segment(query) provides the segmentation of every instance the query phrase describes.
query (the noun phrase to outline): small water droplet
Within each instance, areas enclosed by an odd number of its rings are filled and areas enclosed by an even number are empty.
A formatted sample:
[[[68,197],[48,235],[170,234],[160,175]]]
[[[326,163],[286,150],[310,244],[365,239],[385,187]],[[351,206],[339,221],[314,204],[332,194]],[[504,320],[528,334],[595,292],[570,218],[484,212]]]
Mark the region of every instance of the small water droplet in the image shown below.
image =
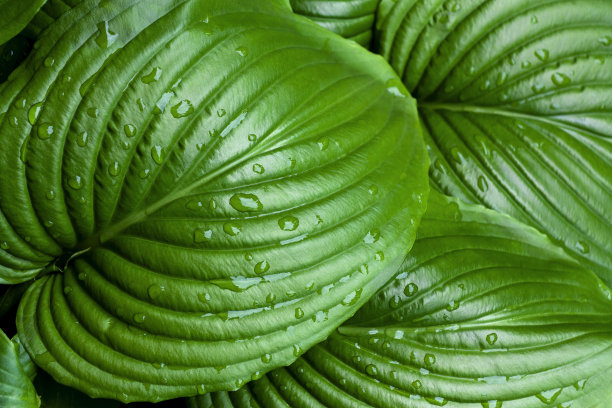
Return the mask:
[[[114,163],[110,164],[108,168],[108,172],[110,176],[114,177],[118,176],[119,173],[121,168],[119,163],[115,161]]]
[[[453,160],[453,161],[460,165],[465,161],[464,157],[462,153],[459,149],[458,147],[452,147],[450,153]]]
[[[590,249],[588,244],[584,241],[578,241],[575,246],[576,249],[580,252],[584,254],[585,254],[589,253]]]
[[[389,301],[389,305],[391,308],[392,309],[397,309],[401,304],[401,300],[399,296],[397,295],[393,295]]]
[[[55,62],[54,58],[50,57],[47,57],[44,61],[43,63],[45,67],[49,68],[53,66]]]
[[[372,244],[377,242],[380,238],[380,231],[377,229],[371,229],[366,235],[363,239],[363,242],[367,244]]]
[[[297,344],[294,344],[293,347],[293,354],[295,357],[299,357],[303,352],[302,348]]]
[[[144,112],[145,108],[145,104],[143,98],[138,98],[136,102],[138,107],[141,112]]]
[[[481,91],[485,91],[489,89],[490,89],[491,85],[491,81],[487,79],[486,81],[481,84],[480,89]]]
[[[375,255],[375,260],[378,261],[383,261],[385,259],[383,251],[378,251]]]
[[[99,31],[99,35],[97,36],[95,40],[98,45],[103,48],[107,48],[111,46],[118,38],[118,34],[110,30],[108,21],[105,21],[98,24],[97,25]]]
[[[130,124],[126,124],[124,127],[124,131],[126,136],[130,138],[136,135],[136,129],[134,125]]]
[[[87,109],[87,114],[92,118],[97,118],[99,114],[99,110],[95,107],[91,107]]]
[[[418,290],[418,286],[414,283],[410,283],[404,288],[403,293],[407,296],[412,296],[416,294]]]
[[[39,102],[31,106],[28,112],[28,119],[31,125],[34,125],[38,117],[42,107],[43,102]]]
[[[276,295],[273,293],[269,293],[266,298],[266,302],[269,303],[273,303],[276,299]]]
[[[46,193],[46,197],[48,200],[52,200],[54,199],[56,194],[55,194],[54,190],[50,190]]]
[[[83,182],[81,177],[77,175],[74,176],[69,178],[68,180],[68,184],[72,189],[77,190],[81,189],[83,186]]]
[[[281,229],[285,231],[293,231],[298,228],[299,224],[299,219],[293,216],[286,216],[278,220],[278,224]]]
[[[263,210],[263,205],[255,194],[237,193],[230,198],[229,202],[232,207],[237,210],[242,212],[259,211]]]
[[[571,79],[565,74],[557,72],[558,73],[554,73],[551,77],[552,82],[557,86],[566,86],[570,84],[571,83]]]
[[[272,360],[272,356],[269,354],[267,353],[263,355],[262,354],[261,361],[264,363],[268,363]]]
[[[484,176],[480,176],[477,182],[478,188],[481,192],[486,193],[488,190],[488,183],[485,177]]]
[[[260,164],[257,163],[252,166],[252,171],[257,174],[263,174],[265,171],[264,167]]]
[[[223,229],[225,233],[231,236],[234,236],[238,235],[241,231],[241,226],[239,223],[235,222],[227,222],[223,225]]]
[[[524,61],[521,63],[521,67],[524,69],[528,69],[527,68],[531,67],[531,65],[532,65],[530,61]]]
[[[270,268],[270,263],[265,260],[257,263],[254,268],[254,272],[259,275],[266,273]]]
[[[177,104],[171,108],[171,114],[176,118],[180,118],[185,117],[193,113],[194,109],[190,101],[185,99],[181,101]]]
[[[48,123],[43,123],[38,126],[37,134],[40,139],[44,140],[49,138],[53,135],[54,131],[54,126]]]
[[[327,149],[329,145],[329,139],[326,137],[321,137],[317,142],[317,144],[320,150],[323,151]]]
[[[598,39],[599,43],[603,45],[604,46],[608,46],[612,44],[612,37],[610,36],[604,36]]]
[[[69,295],[73,290],[74,289],[70,286],[65,286],[63,290],[63,291],[65,295]]]
[[[366,366],[365,370],[368,375],[372,376],[376,376],[378,373],[377,367],[375,365],[371,364],[370,364]]]
[[[545,90],[545,86],[544,85],[540,83],[536,83],[531,86],[531,90],[535,93],[537,94],[540,93]]]
[[[435,356],[433,354],[429,354],[429,353],[425,355],[424,359],[424,363],[427,365],[431,365],[435,364],[436,360]]]
[[[562,388],[555,388],[557,389],[553,389],[546,391],[542,392],[536,395],[537,398],[545,404],[552,404],[558,397],[561,393],[562,392]]]
[[[237,47],[235,51],[241,56],[244,57],[248,55],[248,51],[247,47],[243,46],[239,46],[241,47]]]
[[[163,162],[165,157],[165,150],[162,146],[158,145],[156,145],[151,148],[151,156],[155,162],[160,166]]]
[[[1,243],[0,241],[0,249],[7,250],[8,250],[10,246],[9,245],[6,241],[2,241]]]
[[[155,299],[159,297],[165,290],[166,289],[162,286],[155,284],[153,284],[148,287],[147,292],[149,296],[151,299]]]
[[[584,379],[579,381],[574,384],[574,388],[578,391],[582,390],[585,388],[587,381],[587,379]]]
[[[545,62],[549,59],[549,51],[546,49],[539,49],[535,51],[534,54],[540,61]]]
[[[84,147],[87,145],[88,139],[88,133],[85,131],[81,131],[76,137],[76,142],[79,147]]]
[[[150,169],[142,169],[139,174],[140,178],[143,179],[147,178],[148,177],[150,173]]]
[[[493,345],[497,342],[498,338],[498,335],[495,333],[490,333],[486,336],[486,340],[488,344],[492,346]]]
[[[226,113],[227,112],[223,109],[218,109],[217,112],[217,116],[219,117],[223,117]]]
[[[212,236],[212,230],[210,229],[197,229],[194,231],[194,235],[193,239],[195,243],[201,243],[206,242],[210,240]]]
[[[146,317],[147,316],[143,313],[135,313],[133,316],[133,320],[137,323],[142,323],[145,321]]]
[[[302,308],[299,307],[295,309],[295,318],[298,319],[302,319],[300,318],[304,317],[304,312]]]
[[[537,17],[538,16],[533,16],[531,19],[531,23],[533,24],[537,24],[539,21]]]
[[[376,195],[378,192],[378,187],[374,184],[370,186],[368,190],[369,194],[374,195]]]
[[[422,384],[420,380],[416,380],[412,382],[412,386],[416,389],[418,390],[419,389],[422,387]]]
[[[201,301],[202,303],[206,303],[210,301],[211,300],[211,296],[209,293],[205,292],[206,293],[199,293],[197,296],[200,302]]]
[[[508,74],[505,72],[499,72],[497,78],[497,85],[503,85],[506,81],[508,78]]]
[[[154,67],[150,73],[142,77],[141,80],[143,83],[148,84],[157,81],[161,78],[162,73],[162,69],[159,67]]]

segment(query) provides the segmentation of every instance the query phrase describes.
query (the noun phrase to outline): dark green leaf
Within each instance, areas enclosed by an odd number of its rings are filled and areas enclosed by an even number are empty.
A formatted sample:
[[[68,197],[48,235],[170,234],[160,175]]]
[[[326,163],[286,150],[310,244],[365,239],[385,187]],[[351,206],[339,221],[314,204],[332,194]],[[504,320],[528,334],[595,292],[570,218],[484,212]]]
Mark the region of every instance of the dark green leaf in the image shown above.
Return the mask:
[[[22,31],[46,1],[47,0],[0,0],[0,45],[5,43]]]
[[[427,156],[418,125],[415,104],[385,61],[292,13],[279,1],[174,0],[101,2],[88,0],[56,18],[39,39],[35,50],[1,94],[0,161],[5,166],[0,184],[0,232],[4,245],[0,255],[0,276],[9,283],[28,279],[46,265],[62,270],[35,280],[22,300],[18,316],[19,336],[37,364],[61,382],[95,397],[153,401],[211,391],[234,389],[274,368],[292,363],[302,351],[323,340],[392,276],[412,242],[427,198]]]
[[[289,367],[279,369],[233,393],[217,393],[190,401],[196,407],[429,407],[433,406],[498,408],[585,407],[604,407],[612,398],[612,311],[611,292],[594,274],[586,270],[540,233],[506,216],[432,193],[428,209],[422,221],[415,244],[396,276],[352,318],[320,345],[316,346]]]
[[[0,330],[0,406],[9,408],[36,408],[40,406],[40,401],[32,384],[31,380],[22,365],[22,361],[26,364],[27,370],[31,373],[32,364],[24,350],[20,348],[18,342],[12,341]]]

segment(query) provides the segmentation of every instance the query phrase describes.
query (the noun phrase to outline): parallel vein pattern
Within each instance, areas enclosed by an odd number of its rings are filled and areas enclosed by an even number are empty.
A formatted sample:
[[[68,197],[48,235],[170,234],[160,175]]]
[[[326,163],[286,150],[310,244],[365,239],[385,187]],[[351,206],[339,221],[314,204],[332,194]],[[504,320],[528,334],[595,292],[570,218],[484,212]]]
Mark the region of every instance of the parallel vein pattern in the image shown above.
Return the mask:
[[[61,272],[43,276],[32,284],[20,306],[17,325],[25,346],[36,362],[58,381],[97,397],[154,401],[221,390],[234,389],[276,367],[289,364],[355,312],[393,274],[414,237],[428,193],[426,151],[421,138],[414,101],[393,84],[394,73],[381,60],[294,15],[280,2],[181,0],[96,2],[82,1],[52,19],[14,81],[5,84],[1,99],[0,162],[7,164],[0,185],[0,276],[6,283],[26,280],[44,268]]]
[[[421,116],[432,163],[430,174],[434,186],[445,193],[501,211],[538,228],[608,282],[612,282],[612,164],[612,41],[612,3],[601,0],[575,1],[522,1],[486,0],[452,1],[382,1],[379,11],[377,48],[401,76],[407,88],[419,99]]]
[[[584,269],[540,233],[506,216],[432,193],[428,209],[421,224],[415,245],[394,278],[362,307],[353,318],[343,325],[323,343],[314,347],[289,367],[277,369],[236,392],[211,394],[189,400],[192,407],[301,407],[466,407],[482,408],[603,407],[612,396],[610,385],[612,346],[612,294],[594,274]]]

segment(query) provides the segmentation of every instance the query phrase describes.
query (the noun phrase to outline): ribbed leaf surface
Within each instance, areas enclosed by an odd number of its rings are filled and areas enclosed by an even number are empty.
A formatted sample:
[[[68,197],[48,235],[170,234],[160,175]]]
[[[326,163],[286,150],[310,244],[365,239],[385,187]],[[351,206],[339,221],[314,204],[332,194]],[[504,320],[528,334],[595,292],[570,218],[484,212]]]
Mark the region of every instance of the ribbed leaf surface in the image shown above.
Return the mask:
[[[417,97],[432,161],[431,174],[434,184],[439,190],[467,201],[480,203],[508,214],[543,231],[608,282],[612,282],[612,86],[612,3],[605,0],[568,1],[532,0],[487,0],[451,1],[401,0],[394,2],[385,0],[379,9],[379,50],[401,76],[408,89]]]
[[[321,341],[392,276],[413,239],[427,196],[427,159],[417,122],[415,104],[383,60],[292,13],[279,1],[166,0],[98,2],[85,0],[59,17],[41,33],[36,49],[2,93],[0,105],[5,113],[0,128],[0,160],[5,166],[0,184],[1,277],[8,282],[24,281],[44,268],[52,273],[35,281],[23,298],[18,315],[18,327],[23,343],[37,364],[64,383],[96,397],[153,401],[211,391],[234,389],[272,369],[293,362],[302,351]]]
[[[367,48],[369,48],[372,41],[376,10],[379,0],[291,0],[291,4],[295,13],[305,16],[321,26],[326,28]]]
[[[323,343],[314,347],[289,367],[276,370],[236,392],[216,393],[190,400],[193,407],[390,407],[430,407],[434,406],[483,408],[604,407],[612,397],[611,377],[612,371],[612,312],[611,293],[595,275],[582,267],[538,232],[506,216],[432,193],[428,209],[420,226],[416,243],[394,279],[383,288],[348,322],[343,325]]]

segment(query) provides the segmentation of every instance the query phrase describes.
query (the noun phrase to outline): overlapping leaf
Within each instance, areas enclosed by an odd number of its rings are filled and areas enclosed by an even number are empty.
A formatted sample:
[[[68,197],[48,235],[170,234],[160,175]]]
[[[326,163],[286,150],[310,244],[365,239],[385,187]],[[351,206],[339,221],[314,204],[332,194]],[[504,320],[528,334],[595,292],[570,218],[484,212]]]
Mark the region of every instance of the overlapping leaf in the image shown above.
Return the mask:
[[[44,269],[46,274],[31,285],[20,305],[17,324],[23,343],[36,362],[57,380],[96,397],[153,401],[211,391],[234,389],[272,369],[293,362],[302,351],[321,341],[391,277],[413,239],[427,197],[427,160],[419,129],[414,102],[383,60],[295,15],[280,1],[163,0],[152,2],[130,0],[99,2],[81,1],[42,31],[33,53],[3,89],[0,101],[0,161],[5,166],[0,184],[0,275],[5,282],[25,281]]]
[[[506,216],[432,193],[415,245],[395,277],[352,318],[320,345],[316,346],[289,367],[279,369],[233,393],[215,393],[189,401],[195,407],[429,407],[433,406],[498,408],[599,407],[611,399],[610,376],[612,372],[612,294],[594,274],[586,270],[540,233]]]
[[[4,407],[19,408],[36,408],[40,405],[40,401],[33,386],[31,381],[35,374],[35,369],[25,350],[21,347],[17,338],[13,341],[8,338],[4,332],[0,330],[0,406]]]
[[[293,9],[296,13],[307,17],[316,23],[344,37],[354,41],[368,49],[372,41],[376,11],[379,0],[291,0],[291,4]]]
[[[0,9],[2,12],[0,15],[0,45],[4,44],[24,29],[46,1],[47,0],[30,0],[26,1],[4,0],[0,0]]]
[[[419,99],[420,112],[432,161],[431,174],[434,184],[439,190],[467,201],[480,203],[508,214],[543,231],[608,282],[612,282],[612,113],[612,3],[605,0],[570,1],[530,0],[511,1],[495,0],[442,1],[384,0],[379,11],[377,48],[400,75],[407,87]]]

